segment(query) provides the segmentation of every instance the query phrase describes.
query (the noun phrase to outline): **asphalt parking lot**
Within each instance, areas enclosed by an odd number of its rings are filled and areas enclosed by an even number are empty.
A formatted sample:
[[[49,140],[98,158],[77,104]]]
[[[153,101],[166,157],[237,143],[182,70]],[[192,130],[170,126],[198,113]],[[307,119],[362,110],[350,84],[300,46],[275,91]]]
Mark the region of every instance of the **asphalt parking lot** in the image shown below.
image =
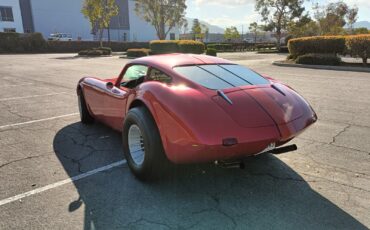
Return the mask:
[[[142,183],[135,179],[125,163],[121,149],[120,135],[100,124],[84,126],[79,121],[75,88],[78,80],[83,76],[97,76],[109,78],[117,75],[127,60],[116,57],[92,58],[73,58],[74,54],[0,55],[0,229],[314,229],[369,229],[370,222],[370,73],[318,70],[281,67],[270,65],[273,60],[285,59],[284,55],[260,55],[250,54],[222,54],[221,56],[250,67],[261,73],[288,83],[309,101],[320,118],[316,124],[292,142],[299,146],[297,151],[276,156],[269,154],[247,159],[245,169],[222,169],[210,164],[177,167],[168,177],[154,183]]]

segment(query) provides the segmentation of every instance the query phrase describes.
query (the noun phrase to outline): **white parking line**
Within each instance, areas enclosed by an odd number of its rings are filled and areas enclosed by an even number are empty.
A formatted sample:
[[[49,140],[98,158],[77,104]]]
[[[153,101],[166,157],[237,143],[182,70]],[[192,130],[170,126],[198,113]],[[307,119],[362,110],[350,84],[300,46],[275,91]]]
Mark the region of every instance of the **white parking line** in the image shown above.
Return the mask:
[[[36,97],[51,96],[63,94],[65,94],[68,92],[61,92],[59,93],[52,93],[48,94],[36,95],[31,96],[17,97],[4,98],[0,98],[0,102],[1,101],[15,100],[22,99],[34,98]]]
[[[17,84],[6,84],[0,85],[0,87],[11,87],[20,86],[33,85],[33,83],[21,83]]]
[[[66,117],[78,115],[80,113],[70,113],[72,114],[67,114],[59,116],[51,117],[42,119],[34,120],[29,121],[25,122],[18,123],[6,125],[0,126],[0,130],[6,128],[19,126],[29,124],[45,121],[57,119]]]
[[[43,192],[52,189],[72,182],[77,181],[101,172],[106,171],[111,169],[122,165],[126,163],[126,160],[121,160],[105,166],[98,168],[82,174],[51,184],[47,185],[43,187],[32,190],[15,196],[4,199],[0,201],[0,206],[19,200],[23,198]]]

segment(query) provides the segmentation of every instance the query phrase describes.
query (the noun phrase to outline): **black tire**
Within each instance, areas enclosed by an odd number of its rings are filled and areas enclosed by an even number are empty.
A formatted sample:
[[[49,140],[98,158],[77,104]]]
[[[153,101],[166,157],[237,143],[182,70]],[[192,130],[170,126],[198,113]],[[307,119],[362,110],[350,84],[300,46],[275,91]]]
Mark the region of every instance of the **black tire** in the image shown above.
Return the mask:
[[[148,110],[144,107],[135,107],[129,111],[126,117],[124,122],[122,136],[123,144],[123,148],[124,154],[130,169],[137,178],[141,180],[145,180],[156,179],[160,177],[165,172],[168,167],[169,163],[163,149],[163,147],[158,129],[152,116]],[[141,133],[142,141],[141,143],[144,148],[144,158],[142,164],[137,164],[133,159],[131,151],[130,153],[129,142],[128,138],[131,126],[135,126],[139,128]]]
[[[90,114],[87,107],[86,102],[83,95],[83,92],[81,91],[78,97],[78,102],[80,117],[82,123],[85,124],[92,124],[94,121],[94,119]]]

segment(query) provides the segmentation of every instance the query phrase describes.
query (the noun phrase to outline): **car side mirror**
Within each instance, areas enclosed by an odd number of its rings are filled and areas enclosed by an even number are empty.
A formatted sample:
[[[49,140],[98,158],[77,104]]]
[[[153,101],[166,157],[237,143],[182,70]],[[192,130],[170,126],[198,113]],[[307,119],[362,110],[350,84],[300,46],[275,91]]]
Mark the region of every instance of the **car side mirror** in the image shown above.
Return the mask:
[[[111,82],[107,82],[106,85],[107,90],[108,89],[112,89],[114,86],[115,85]]]

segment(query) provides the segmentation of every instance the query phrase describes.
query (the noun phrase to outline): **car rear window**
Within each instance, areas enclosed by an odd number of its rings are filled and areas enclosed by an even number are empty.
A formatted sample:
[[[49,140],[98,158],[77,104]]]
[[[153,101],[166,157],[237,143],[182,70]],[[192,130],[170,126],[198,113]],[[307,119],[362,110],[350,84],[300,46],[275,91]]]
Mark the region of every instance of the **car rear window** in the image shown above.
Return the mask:
[[[245,67],[238,65],[226,64],[221,65],[204,65],[182,66],[175,67],[174,70],[186,78],[207,88],[216,90],[229,88],[247,85],[256,85],[267,84],[270,82],[253,71]]]

